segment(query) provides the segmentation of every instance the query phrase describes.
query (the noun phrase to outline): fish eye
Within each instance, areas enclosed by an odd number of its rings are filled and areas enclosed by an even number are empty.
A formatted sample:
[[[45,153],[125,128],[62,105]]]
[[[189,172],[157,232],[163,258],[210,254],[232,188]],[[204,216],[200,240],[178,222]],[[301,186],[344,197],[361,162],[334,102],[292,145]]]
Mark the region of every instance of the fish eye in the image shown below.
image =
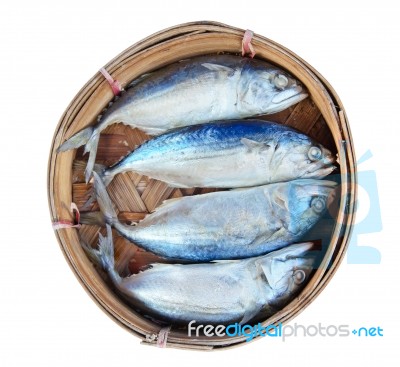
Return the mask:
[[[287,77],[281,74],[277,74],[274,79],[274,83],[277,88],[281,89],[285,88],[288,84],[289,82]]]
[[[310,148],[308,152],[308,158],[312,161],[316,161],[321,159],[322,157],[322,151],[319,147],[315,146],[314,146]]]
[[[294,283],[298,285],[304,282],[306,275],[304,271],[300,269],[297,269],[293,274]]]
[[[323,198],[319,197],[316,197],[312,198],[310,205],[317,213],[320,213],[325,209],[326,205],[325,201]]]

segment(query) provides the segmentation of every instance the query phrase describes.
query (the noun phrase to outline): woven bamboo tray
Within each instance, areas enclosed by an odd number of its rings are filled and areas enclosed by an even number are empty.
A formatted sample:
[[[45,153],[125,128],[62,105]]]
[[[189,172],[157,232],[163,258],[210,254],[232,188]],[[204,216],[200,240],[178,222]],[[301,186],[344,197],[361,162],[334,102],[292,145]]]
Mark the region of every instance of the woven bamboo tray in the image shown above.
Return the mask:
[[[346,116],[341,102],[333,89],[321,75],[303,60],[285,48],[262,36],[254,35],[252,43],[256,51],[256,57],[276,64],[289,71],[307,87],[310,97],[298,104],[280,113],[265,118],[289,125],[309,135],[338,155],[339,169],[334,173],[340,176],[340,199],[332,220],[324,220],[308,234],[309,239],[322,241],[323,254],[320,265],[301,294],[283,309],[267,320],[263,320],[263,325],[289,321],[302,311],[325,287],[339,266],[347,247],[354,217],[354,207],[356,188],[354,149]],[[82,149],[57,154],[56,149],[64,141],[83,128],[94,123],[97,117],[113,98],[112,91],[102,75],[97,72],[79,92],[65,111],[56,129],[50,154],[48,169],[48,196],[52,220],[73,220],[69,209],[71,202],[75,202],[81,210],[91,186],[84,183],[85,156]],[[196,22],[176,26],[155,34],[130,47],[105,66],[109,73],[124,86],[140,75],[179,60],[200,55],[220,53],[240,53],[244,30],[213,22]],[[143,343],[156,345],[156,338],[162,326],[142,316],[127,305],[112,289],[104,273],[95,269],[81,248],[80,239],[96,247],[99,231],[105,233],[101,227],[83,225],[80,229],[63,229],[55,232],[64,255],[78,279],[99,306],[117,322],[142,339]],[[109,187],[109,193],[119,211],[120,219],[130,222],[139,220],[152,211],[165,199],[209,192],[216,189],[176,189],[156,180],[133,173],[117,176]],[[117,124],[108,128],[102,133],[97,154],[97,162],[111,165],[150,137],[138,130]],[[116,262],[118,271],[124,276],[135,271],[150,262],[165,261],[134,246],[114,232]],[[189,338],[186,331],[170,329],[166,346],[206,350],[234,346],[245,342],[245,337],[209,337]],[[88,210],[98,210],[96,202]]]

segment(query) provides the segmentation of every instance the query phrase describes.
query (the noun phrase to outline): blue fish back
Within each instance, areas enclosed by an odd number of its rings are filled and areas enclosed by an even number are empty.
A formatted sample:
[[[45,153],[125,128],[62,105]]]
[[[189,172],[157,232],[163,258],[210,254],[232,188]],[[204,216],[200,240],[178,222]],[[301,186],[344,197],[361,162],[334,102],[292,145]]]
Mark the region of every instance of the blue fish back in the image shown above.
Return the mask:
[[[232,120],[230,121],[223,121],[185,127],[171,131],[148,141],[143,144],[123,160],[120,163],[122,164],[125,159],[131,161],[141,160],[175,151],[190,149],[195,149],[201,147],[211,150],[221,150],[231,148],[242,145],[241,139],[246,138],[260,143],[267,142],[277,136],[287,133],[291,140],[299,138],[301,140],[308,139],[306,136],[287,126],[262,120]]]

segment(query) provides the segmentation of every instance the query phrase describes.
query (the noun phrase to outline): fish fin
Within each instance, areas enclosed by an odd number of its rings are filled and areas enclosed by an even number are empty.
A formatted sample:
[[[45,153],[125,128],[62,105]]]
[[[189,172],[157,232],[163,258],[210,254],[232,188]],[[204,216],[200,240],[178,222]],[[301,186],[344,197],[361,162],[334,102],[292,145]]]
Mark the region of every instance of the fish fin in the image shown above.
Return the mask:
[[[165,200],[157,207],[152,211],[155,212],[156,212],[161,209],[164,209],[183,199],[185,197],[179,197],[177,198],[173,198]]]
[[[163,128],[157,128],[147,127],[139,126],[138,124],[137,128],[149,135],[156,136],[161,134],[167,131],[167,129]]]
[[[108,224],[113,225],[119,221],[115,210],[112,202],[109,196],[106,188],[104,184],[99,175],[95,172],[93,172],[94,178],[94,190],[96,197],[98,203],[103,214],[105,222]]]
[[[271,145],[267,143],[263,142],[259,142],[246,138],[241,138],[241,143],[247,147],[250,151],[252,151],[256,150],[261,152],[264,151],[269,150],[271,147]]]
[[[288,196],[278,188],[272,192],[272,198],[273,202],[281,208],[285,210],[289,211],[288,198]]]
[[[133,80],[127,85],[125,89],[128,89],[133,87],[137,85],[155,73],[150,72],[142,75]]]
[[[140,272],[144,272],[152,270],[153,271],[162,271],[166,268],[171,267],[172,265],[171,264],[159,263],[149,263],[146,268],[140,271]],[[183,265],[181,264],[174,264],[173,266],[177,266],[178,265]]]
[[[212,71],[219,72],[229,73],[229,76],[234,74],[235,70],[232,68],[222,65],[211,63],[203,63],[202,66]]]
[[[84,145],[88,142],[92,135],[94,130],[94,128],[90,126],[90,127],[84,129],[74,135],[66,141],[60,146],[58,147],[57,152],[58,153],[78,148]]]

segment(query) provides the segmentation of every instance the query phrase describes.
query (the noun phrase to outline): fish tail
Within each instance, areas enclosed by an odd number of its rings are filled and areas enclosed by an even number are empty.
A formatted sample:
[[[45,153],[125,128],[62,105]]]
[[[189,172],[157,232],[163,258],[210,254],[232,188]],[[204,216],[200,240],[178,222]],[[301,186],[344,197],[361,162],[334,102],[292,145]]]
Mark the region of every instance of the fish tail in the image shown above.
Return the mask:
[[[113,206],[113,204],[108,194],[106,187],[101,178],[96,172],[93,172],[94,180],[94,190],[97,201],[103,214],[104,219],[106,223],[112,226],[118,223],[118,219],[117,214]]]
[[[100,233],[99,236],[98,249],[92,248],[86,244],[82,244],[82,246],[85,251],[90,259],[95,263],[103,268],[109,275],[114,284],[117,285],[121,282],[121,277],[115,269],[114,250],[111,225],[107,225],[107,233],[104,238]]]
[[[87,184],[89,181],[95,164],[95,160],[100,136],[99,132],[93,127],[89,127],[82,130],[63,143],[57,150],[58,153],[78,148],[85,145],[84,154],[89,153],[89,157],[85,172],[85,179]]]
[[[86,183],[88,183],[91,177],[95,164],[96,155],[99,141],[100,135],[97,131],[93,131],[93,133],[90,138],[86,143],[84,153],[89,153],[89,157],[87,165],[85,171],[85,177]]]
[[[89,210],[96,199],[93,187],[89,188],[86,194],[87,200],[83,206],[82,209],[84,211]],[[95,164],[93,169],[98,173],[101,178],[103,176],[103,172],[106,170],[106,166],[99,164]],[[91,223],[89,222],[85,223],[81,222],[84,224],[89,224],[96,225],[105,226],[104,218],[100,225],[99,221]],[[88,217],[92,217],[88,214],[91,214],[91,212],[87,212],[89,213],[83,213],[84,217],[87,214]],[[97,212],[98,215],[101,212]]]
[[[91,225],[96,225],[101,227],[105,227],[106,225],[105,217],[101,211],[97,211],[95,212],[86,212],[80,213],[80,224]]]
[[[58,153],[78,148],[84,145],[88,142],[92,135],[94,130],[94,128],[90,126],[82,130],[74,135],[66,141],[57,149],[57,153]]]

